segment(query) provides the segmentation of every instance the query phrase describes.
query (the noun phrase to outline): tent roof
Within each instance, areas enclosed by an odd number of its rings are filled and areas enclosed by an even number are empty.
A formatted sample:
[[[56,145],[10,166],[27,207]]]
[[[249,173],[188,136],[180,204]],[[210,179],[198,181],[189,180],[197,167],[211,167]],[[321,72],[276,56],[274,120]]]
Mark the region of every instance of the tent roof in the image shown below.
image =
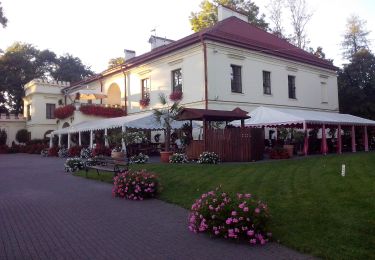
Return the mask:
[[[326,112],[306,110],[291,109],[277,108],[263,107],[261,106],[251,112],[250,113],[251,118],[244,121],[246,126],[252,126],[257,127],[266,126],[270,127],[275,126],[285,125],[310,124],[324,124],[331,125],[329,124],[339,125],[370,125],[375,126],[375,121],[347,114],[342,114],[331,112]]]
[[[179,113],[178,117],[178,120],[197,120],[201,121],[205,119],[205,120],[210,121],[232,121],[236,120],[247,119],[249,118],[248,113],[247,111],[242,110],[239,108],[235,108],[235,109],[231,111],[221,110],[201,109],[189,108],[185,108]]]
[[[143,113],[114,118],[102,119],[87,121],[72,125],[69,127],[57,130],[51,133],[54,135],[89,131],[94,130],[98,130],[116,128],[124,126],[130,128],[144,129],[161,130],[165,128],[161,124],[157,122],[152,112]],[[171,124],[173,129],[181,128],[186,121],[175,121]]]

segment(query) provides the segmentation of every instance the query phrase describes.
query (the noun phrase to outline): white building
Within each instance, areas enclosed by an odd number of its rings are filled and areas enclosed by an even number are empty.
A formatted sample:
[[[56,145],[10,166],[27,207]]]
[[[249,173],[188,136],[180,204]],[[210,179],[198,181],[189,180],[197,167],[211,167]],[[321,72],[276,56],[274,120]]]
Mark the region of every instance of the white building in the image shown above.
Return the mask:
[[[164,93],[168,95],[174,90],[182,90],[184,98],[181,103],[187,107],[228,110],[238,107],[249,112],[260,106],[334,112],[338,112],[338,96],[336,68],[328,61],[315,56],[290,44],[286,41],[264,31],[246,22],[241,15],[225,8],[219,7],[219,22],[214,26],[176,41],[152,36],[149,41],[152,45],[152,51],[136,57],[134,51],[125,50],[125,63],[77,83],[72,84],[55,82],[51,83],[35,80],[25,86],[26,95],[24,99],[25,109],[24,116],[29,119],[26,124],[32,138],[42,138],[48,131],[89,120],[94,120],[99,117],[83,115],[78,109],[67,119],[58,120],[51,116],[53,108],[74,103],[74,93],[80,90],[87,89],[106,94],[106,98],[95,100],[91,103],[103,106],[121,106],[128,115],[147,111],[158,106],[159,94]],[[145,107],[140,106],[140,100],[146,98],[151,102]]]

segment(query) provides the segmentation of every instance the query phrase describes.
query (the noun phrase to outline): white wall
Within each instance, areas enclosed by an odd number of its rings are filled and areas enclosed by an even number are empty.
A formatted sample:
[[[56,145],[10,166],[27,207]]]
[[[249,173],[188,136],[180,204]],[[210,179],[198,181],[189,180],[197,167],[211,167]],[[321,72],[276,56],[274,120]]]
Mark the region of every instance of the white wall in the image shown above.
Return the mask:
[[[227,46],[216,43],[209,43],[207,48],[208,64],[208,70],[209,108],[224,109],[229,110],[238,106],[249,111],[261,105],[281,107],[286,107],[302,109],[309,109],[338,112],[338,103],[337,78],[334,72],[316,67],[284,60],[275,57],[263,55],[246,50]],[[231,80],[230,78],[231,70],[230,64],[242,66],[242,86],[243,94],[235,93],[231,93]],[[271,72],[271,95],[267,95],[263,94],[263,70]],[[296,99],[289,99],[288,94],[288,75],[294,75],[296,78]],[[321,82],[325,82],[328,89],[328,103],[322,103],[322,99]]]
[[[17,131],[21,129],[25,129],[26,126],[24,118],[15,119],[13,114],[12,116],[11,114],[11,118],[6,119],[4,114],[0,118],[0,129],[5,129],[5,130],[7,134],[7,139],[6,144],[10,147],[13,141],[16,143],[17,143],[16,139],[16,135]]]

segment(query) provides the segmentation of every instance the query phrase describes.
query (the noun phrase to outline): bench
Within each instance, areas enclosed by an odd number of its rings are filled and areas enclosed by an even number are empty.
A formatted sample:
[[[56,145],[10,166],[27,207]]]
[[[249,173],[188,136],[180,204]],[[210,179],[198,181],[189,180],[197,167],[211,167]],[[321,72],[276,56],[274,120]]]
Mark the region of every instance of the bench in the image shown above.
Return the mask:
[[[93,169],[96,170],[97,174],[100,175],[100,171],[108,172],[112,172],[114,173],[114,177],[118,175],[120,172],[127,171],[129,168],[129,162],[122,161],[116,160],[110,157],[95,157],[91,160],[87,160],[85,163],[85,167],[86,177],[89,169]]]

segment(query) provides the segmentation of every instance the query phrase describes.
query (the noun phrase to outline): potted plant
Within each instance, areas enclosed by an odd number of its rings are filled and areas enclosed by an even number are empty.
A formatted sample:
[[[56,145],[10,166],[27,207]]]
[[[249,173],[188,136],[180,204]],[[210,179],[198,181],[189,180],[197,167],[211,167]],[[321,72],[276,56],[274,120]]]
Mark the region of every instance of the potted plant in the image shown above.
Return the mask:
[[[123,160],[125,157],[125,152],[122,148],[122,142],[123,134],[120,132],[116,133],[114,133],[108,136],[105,136],[106,140],[107,139],[110,146],[113,147],[111,153],[111,157],[114,159],[119,160]]]
[[[292,140],[291,137],[293,134],[294,130],[292,128],[289,132],[289,130],[285,128],[281,128],[279,129],[278,138],[282,140],[283,140],[283,148],[287,150],[289,155],[289,157],[293,157],[294,150],[294,146],[291,141]]]
[[[305,133],[300,131],[295,131],[293,135],[293,139],[295,144],[297,147],[297,154],[302,156],[303,152],[302,150],[304,141]]]
[[[166,96],[163,92],[159,96],[160,102],[162,106],[161,108],[153,110],[156,121],[162,125],[165,129],[165,150],[160,152],[161,158],[161,162],[168,163],[169,161],[169,157],[173,154],[170,150],[170,145],[171,129],[172,129],[171,125],[182,108],[179,104],[180,100],[176,99],[172,99],[173,103],[169,104]],[[182,94],[180,97],[182,98]]]

